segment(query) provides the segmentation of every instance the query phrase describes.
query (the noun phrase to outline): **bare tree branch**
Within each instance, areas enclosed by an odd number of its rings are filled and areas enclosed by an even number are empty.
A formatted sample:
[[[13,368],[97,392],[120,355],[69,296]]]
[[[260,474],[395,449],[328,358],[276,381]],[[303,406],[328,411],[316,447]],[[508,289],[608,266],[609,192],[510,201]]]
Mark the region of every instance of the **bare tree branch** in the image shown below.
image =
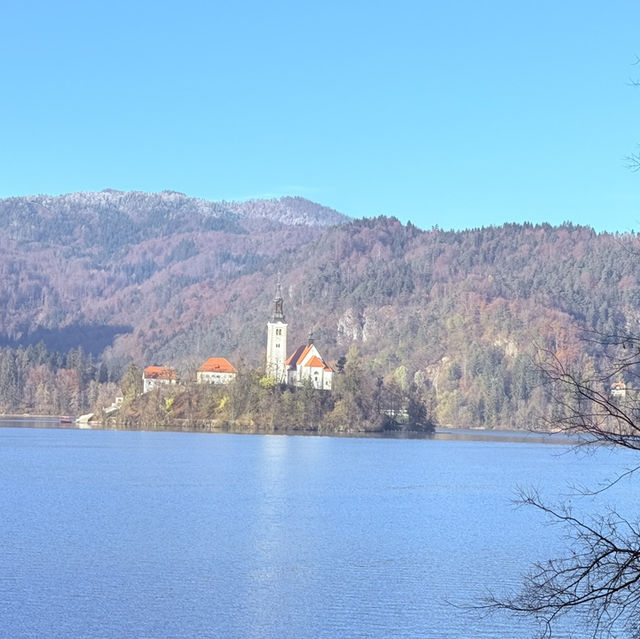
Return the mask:
[[[539,623],[539,638],[551,638],[560,618],[569,616],[584,625],[593,639],[622,638],[640,639],[640,521],[627,518],[611,509],[598,516],[584,518],[574,514],[567,504],[548,505],[535,490],[520,491],[518,503],[535,508],[544,513],[549,522],[561,526],[567,543],[568,552],[564,556],[535,564],[525,576],[521,587],[517,592],[505,597],[490,594],[480,608],[487,610],[506,610],[516,615],[536,618]],[[640,367],[640,340],[634,336],[592,334],[589,339],[598,340],[610,363],[608,370],[587,372],[571,370],[553,351],[540,351],[538,366],[551,390],[554,406],[553,415],[546,419],[547,426],[576,437],[579,446],[613,445],[640,452],[640,389],[624,386],[624,391],[615,397],[611,391],[612,380],[637,378]],[[581,495],[598,495],[622,480],[635,478],[640,465],[622,471],[604,487],[596,490],[580,489]]]

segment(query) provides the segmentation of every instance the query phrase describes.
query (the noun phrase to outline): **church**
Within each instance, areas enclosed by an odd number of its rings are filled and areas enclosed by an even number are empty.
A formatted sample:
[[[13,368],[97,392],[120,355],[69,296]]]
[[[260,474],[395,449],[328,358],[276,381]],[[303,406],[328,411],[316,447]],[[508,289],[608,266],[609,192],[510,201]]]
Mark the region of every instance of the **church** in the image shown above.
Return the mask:
[[[274,311],[267,325],[267,341],[266,374],[274,379],[279,383],[294,386],[302,386],[305,382],[310,381],[315,389],[332,390],[334,370],[325,361],[314,344],[311,333],[307,344],[299,346],[287,359],[286,353],[287,345],[287,331],[288,325],[285,320],[280,282],[278,281],[274,303]]]

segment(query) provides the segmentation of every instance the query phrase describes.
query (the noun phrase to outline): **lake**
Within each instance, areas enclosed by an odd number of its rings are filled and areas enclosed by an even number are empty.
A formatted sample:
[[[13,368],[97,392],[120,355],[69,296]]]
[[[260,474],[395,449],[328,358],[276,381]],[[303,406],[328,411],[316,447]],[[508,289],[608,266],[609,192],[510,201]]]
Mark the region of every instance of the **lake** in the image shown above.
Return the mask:
[[[450,604],[471,605],[489,588],[500,593],[518,585],[520,575],[533,560],[546,558],[563,547],[556,527],[548,527],[537,511],[512,505],[516,486],[536,486],[550,499],[568,494],[568,482],[596,486],[632,462],[632,456],[620,450],[602,449],[589,456],[575,454],[564,444],[550,444],[523,433],[510,442],[508,436],[445,433],[431,440],[412,440],[76,430],[0,427],[0,636],[16,638],[37,637],[155,638],[160,637],[283,638],[412,638],[463,639],[524,637],[532,626],[506,618],[485,618]],[[600,507],[605,497],[623,510],[637,503],[625,481],[587,503],[585,509]]]

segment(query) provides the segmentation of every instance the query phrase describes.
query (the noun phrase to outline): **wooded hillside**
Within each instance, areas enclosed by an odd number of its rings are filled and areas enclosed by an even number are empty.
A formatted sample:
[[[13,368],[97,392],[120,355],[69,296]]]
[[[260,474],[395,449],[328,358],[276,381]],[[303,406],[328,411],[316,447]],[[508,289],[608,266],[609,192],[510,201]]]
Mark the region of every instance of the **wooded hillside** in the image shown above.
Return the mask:
[[[65,354],[71,348],[92,354],[95,370],[104,362],[110,379],[116,381],[129,363],[174,365],[186,376],[209,356],[225,356],[238,366],[261,367],[277,272],[281,272],[291,351],[312,331],[325,358],[334,363],[350,351],[378,376],[395,379],[401,384],[417,383],[441,423],[463,426],[528,426],[535,411],[546,411],[546,395],[529,363],[536,346],[548,348],[581,367],[593,367],[599,358],[598,346],[580,339],[584,329],[605,332],[636,328],[640,319],[640,241],[635,234],[597,234],[586,226],[510,225],[461,231],[421,230],[388,217],[352,221],[336,212],[299,198],[241,203],[211,203],[174,193],[149,194],[110,192],[0,199],[0,343],[3,354],[43,341],[48,350]],[[49,361],[41,352],[38,366]]]

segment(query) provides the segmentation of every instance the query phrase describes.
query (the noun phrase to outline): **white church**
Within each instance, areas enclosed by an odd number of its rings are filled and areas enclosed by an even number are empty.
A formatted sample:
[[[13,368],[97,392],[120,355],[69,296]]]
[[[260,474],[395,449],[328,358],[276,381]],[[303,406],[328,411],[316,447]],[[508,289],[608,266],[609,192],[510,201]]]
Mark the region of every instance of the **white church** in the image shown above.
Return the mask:
[[[301,386],[309,379],[315,389],[332,390],[334,370],[326,363],[313,343],[311,335],[307,344],[299,346],[287,359],[286,353],[287,345],[287,326],[283,310],[283,301],[280,282],[278,280],[273,314],[267,325],[267,341],[266,374],[274,379],[279,383],[295,386]]]

